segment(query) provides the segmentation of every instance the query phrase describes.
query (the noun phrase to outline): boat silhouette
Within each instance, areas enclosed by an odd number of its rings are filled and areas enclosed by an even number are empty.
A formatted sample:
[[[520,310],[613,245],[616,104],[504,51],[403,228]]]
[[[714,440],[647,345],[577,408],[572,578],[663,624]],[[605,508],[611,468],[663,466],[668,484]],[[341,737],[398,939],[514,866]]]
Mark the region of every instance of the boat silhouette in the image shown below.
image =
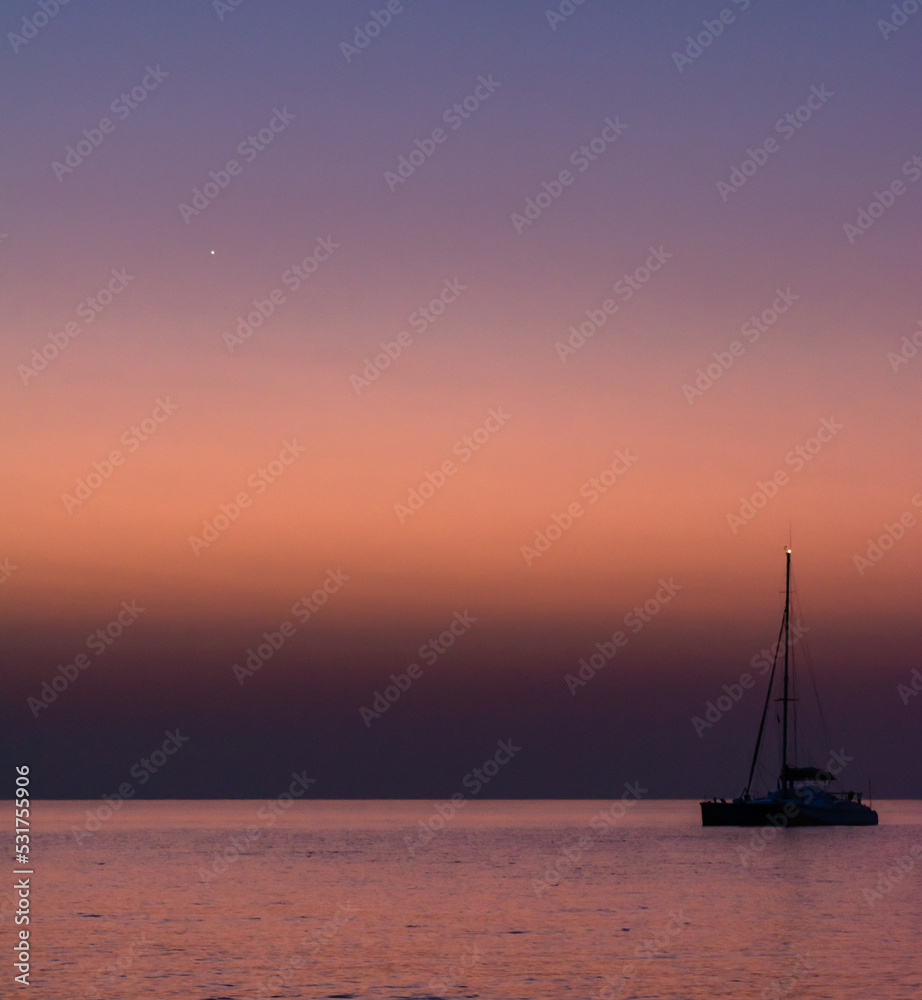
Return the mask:
[[[761,826],[770,824],[777,827],[814,826],[857,826],[878,825],[878,813],[862,802],[862,793],[852,791],[830,791],[827,785],[836,779],[830,771],[816,766],[796,765],[790,762],[789,706],[794,699],[792,695],[789,630],[790,626],[791,550],[786,548],[786,574],[785,605],[781,630],[781,639],[776,646],[766,697],[748,778],[743,792],[731,801],[712,799],[700,803],[703,826]],[[776,788],[761,797],[752,797],[750,791],[761,748],[769,705],[774,687],[778,655],[783,641],[784,663],[781,697],[777,699],[782,703],[781,766]]]

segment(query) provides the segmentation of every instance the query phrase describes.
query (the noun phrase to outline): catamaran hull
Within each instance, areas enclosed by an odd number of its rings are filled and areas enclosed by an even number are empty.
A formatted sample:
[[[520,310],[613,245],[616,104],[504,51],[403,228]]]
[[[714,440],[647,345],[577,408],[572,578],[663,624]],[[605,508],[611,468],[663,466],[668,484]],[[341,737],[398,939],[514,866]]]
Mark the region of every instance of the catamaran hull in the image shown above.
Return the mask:
[[[771,801],[724,802],[701,801],[702,826],[731,826],[748,827],[772,825],[778,827],[824,826],[874,826],[878,824],[878,814],[872,809],[860,803],[843,803],[827,806],[811,806],[789,800],[785,802]]]

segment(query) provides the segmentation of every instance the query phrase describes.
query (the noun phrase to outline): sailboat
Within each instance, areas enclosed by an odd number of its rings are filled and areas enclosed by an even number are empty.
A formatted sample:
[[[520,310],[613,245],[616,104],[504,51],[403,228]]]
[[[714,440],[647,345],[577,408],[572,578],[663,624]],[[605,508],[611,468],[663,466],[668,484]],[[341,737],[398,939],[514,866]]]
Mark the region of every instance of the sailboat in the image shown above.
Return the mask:
[[[878,825],[878,813],[863,802],[860,792],[832,792],[827,786],[835,777],[827,770],[813,766],[796,766],[789,761],[789,706],[793,700],[791,683],[789,627],[791,585],[791,547],[786,550],[786,595],[781,631],[784,653],[783,685],[780,700],[782,704],[781,767],[776,789],[761,797],[751,797],[750,790],[758,759],[773,687],[781,642],[777,645],[747,783],[741,795],[728,802],[722,798],[700,802],[703,826],[852,826]]]

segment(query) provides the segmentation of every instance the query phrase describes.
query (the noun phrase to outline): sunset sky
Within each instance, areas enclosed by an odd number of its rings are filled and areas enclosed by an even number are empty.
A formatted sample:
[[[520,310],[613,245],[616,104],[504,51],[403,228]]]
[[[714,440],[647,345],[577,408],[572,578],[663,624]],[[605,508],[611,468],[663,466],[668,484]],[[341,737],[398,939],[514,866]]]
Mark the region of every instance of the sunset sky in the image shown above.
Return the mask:
[[[700,737],[692,723],[778,634],[788,542],[811,656],[831,735],[819,748],[855,757],[842,781],[894,798],[919,794],[907,764],[917,750],[922,698],[905,694],[919,661],[920,470],[922,133],[918,105],[922,13],[892,20],[892,3],[602,2],[353,2],[121,3],[65,4],[50,18],[29,5],[4,13],[6,146],[0,252],[4,255],[2,597],[7,754],[34,767],[36,795],[97,798],[113,790],[177,726],[190,741],[139,793],[155,797],[276,795],[293,769],[308,769],[317,797],[443,797],[506,737],[524,748],[483,796],[604,797],[637,779],[656,797],[736,794],[741,789],[764,695],[764,678]],[[620,629],[628,640],[596,678],[573,691],[564,678]],[[414,662],[422,672],[370,726],[359,712]],[[255,672],[234,671],[275,634],[279,645]],[[450,648],[420,650],[456,622]]]

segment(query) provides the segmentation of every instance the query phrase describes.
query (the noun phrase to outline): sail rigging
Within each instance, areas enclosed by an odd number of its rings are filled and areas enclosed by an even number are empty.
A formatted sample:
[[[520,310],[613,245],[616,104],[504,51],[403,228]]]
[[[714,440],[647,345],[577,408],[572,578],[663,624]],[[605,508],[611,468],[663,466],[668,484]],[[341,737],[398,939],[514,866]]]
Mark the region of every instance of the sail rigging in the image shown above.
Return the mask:
[[[878,825],[877,812],[861,803],[862,794],[853,792],[830,792],[826,787],[836,776],[832,771],[835,754],[825,768],[794,763],[800,759],[801,748],[798,741],[797,688],[791,654],[791,549],[789,545],[786,549],[785,600],[779,637],[776,644],[764,703],[746,784],[741,795],[728,803],[724,799],[701,802],[702,822],[704,826],[752,826],[767,823],[786,825]],[[781,688],[781,719],[780,766],[775,790],[760,798],[753,798],[751,791],[763,744],[769,707],[775,687],[780,654],[783,648],[783,672]],[[816,684],[811,670],[811,680],[816,695]]]

